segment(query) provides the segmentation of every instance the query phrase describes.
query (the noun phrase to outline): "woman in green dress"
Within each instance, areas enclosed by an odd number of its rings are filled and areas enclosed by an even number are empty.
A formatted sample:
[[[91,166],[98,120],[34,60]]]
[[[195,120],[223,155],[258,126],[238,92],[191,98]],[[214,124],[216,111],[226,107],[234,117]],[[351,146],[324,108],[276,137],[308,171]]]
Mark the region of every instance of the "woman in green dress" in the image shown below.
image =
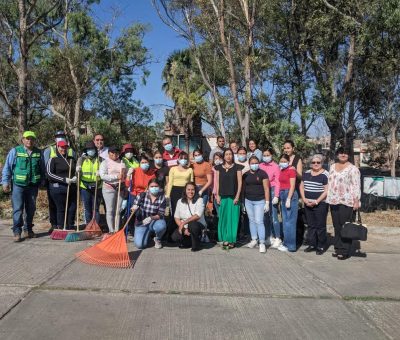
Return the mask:
[[[224,247],[233,248],[235,245],[238,227],[240,212],[240,195],[242,187],[242,172],[243,166],[235,163],[233,151],[230,149],[226,149],[223,153],[223,164],[216,166],[215,169],[217,171],[216,190],[216,199],[219,206],[218,238]]]

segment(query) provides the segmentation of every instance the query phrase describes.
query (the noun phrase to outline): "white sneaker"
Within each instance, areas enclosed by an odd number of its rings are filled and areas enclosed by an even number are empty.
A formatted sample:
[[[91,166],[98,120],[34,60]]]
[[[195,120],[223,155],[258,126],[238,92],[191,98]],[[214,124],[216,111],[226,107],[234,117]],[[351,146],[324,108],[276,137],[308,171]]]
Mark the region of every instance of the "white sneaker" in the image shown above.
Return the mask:
[[[257,246],[258,242],[257,240],[253,240],[247,244],[246,247],[251,248],[255,248]]]
[[[266,245],[264,243],[260,243],[259,248],[259,252],[262,253],[266,253]]]
[[[288,252],[288,248],[282,244],[277,248],[279,251],[285,252]]]
[[[160,240],[156,239],[156,237],[154,237],[155,247],[156,249],[160,249],[162,248],[162,244]]]
[[[271,247],[271,248],[276,249],[280,246],[281,246],[282,242],[281,239],[277,238],[276,238],[273,243]]]

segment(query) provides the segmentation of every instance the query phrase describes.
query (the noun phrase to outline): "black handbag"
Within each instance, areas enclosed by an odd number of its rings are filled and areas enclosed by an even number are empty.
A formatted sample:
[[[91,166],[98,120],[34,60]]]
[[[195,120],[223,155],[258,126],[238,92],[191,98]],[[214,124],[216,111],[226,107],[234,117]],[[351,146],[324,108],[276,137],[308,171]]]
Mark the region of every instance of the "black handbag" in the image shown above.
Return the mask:
[[[350,239],[354,240],[365,241],[367,240],[368,229],[364,226],[362,225],[360,212],[361,211],[357,210],[357,221],[346,222],[342,227],[341,233],[341,237]]]

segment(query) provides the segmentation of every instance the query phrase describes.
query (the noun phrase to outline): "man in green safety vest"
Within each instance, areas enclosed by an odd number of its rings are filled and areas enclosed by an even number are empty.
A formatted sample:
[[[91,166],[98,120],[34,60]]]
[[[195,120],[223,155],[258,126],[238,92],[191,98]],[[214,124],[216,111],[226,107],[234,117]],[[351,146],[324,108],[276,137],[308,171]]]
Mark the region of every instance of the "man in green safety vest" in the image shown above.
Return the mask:
[[[44,167],[46,167],[50,159],[56,157],[56,151],[57,147],[56,146],[57,142],[62,141],[66,141],[67,143],[67,138],[65,132],[61,130],[55,132],[54,137],[55,139],[55,143],[43,150]],[[49,233],[51,233],[57,224],[57,219],[56,212],[57,210],[56,205],[50,194],[49,186],[46,182],[48,200],[49,208],[49,218],[50,224]],[[68,148],[68,157],[75,158],[74,152],[72,148]],[[44,173],[46,172],[44,169]]]
[[[21,239],[22,228],[24,232],[23,238],[33,238],[37,235],[32,231],[33,223],[33,219],[36,209],[36,200],[38,193],[38,189],[44,180],[43,167],[43,160],[40,149],[35,147],[36,137],[35,133],[31,131],[24,131],[22,141],[23,144],[12,149],[9,151],[2,173],[2,184],[4,193],[12,191],[11,199],[13,210],[13,225],[14,241],[20,243]],[[24,219],[24,212],[25,214],[25,222]]]
[[[93,217],[94,207],[95,209],[95,218],[98,223],[99,221],[99,207],[101,199],[100,191],[101,185],[101,181],[98,175],[100,164],[103,159],[99,157],[97,149],[93,141],[91,141],[86,143],[82,156],[78,159],[76,171],[80,173],[80,184],[79,182],[80,191],[84,207],[85,223],[89,223]]]

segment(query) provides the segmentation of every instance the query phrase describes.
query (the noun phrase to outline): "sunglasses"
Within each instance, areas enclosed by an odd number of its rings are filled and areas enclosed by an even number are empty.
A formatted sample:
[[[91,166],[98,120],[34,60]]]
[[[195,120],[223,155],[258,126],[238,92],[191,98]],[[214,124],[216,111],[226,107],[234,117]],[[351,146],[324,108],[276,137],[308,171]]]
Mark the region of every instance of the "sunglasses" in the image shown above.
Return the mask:
[[[321,164],[321,162],[319,161],[315,161],[311,162],[311,164]]]
[[[104,141],[104,139],[95,139],[95,141]]]

